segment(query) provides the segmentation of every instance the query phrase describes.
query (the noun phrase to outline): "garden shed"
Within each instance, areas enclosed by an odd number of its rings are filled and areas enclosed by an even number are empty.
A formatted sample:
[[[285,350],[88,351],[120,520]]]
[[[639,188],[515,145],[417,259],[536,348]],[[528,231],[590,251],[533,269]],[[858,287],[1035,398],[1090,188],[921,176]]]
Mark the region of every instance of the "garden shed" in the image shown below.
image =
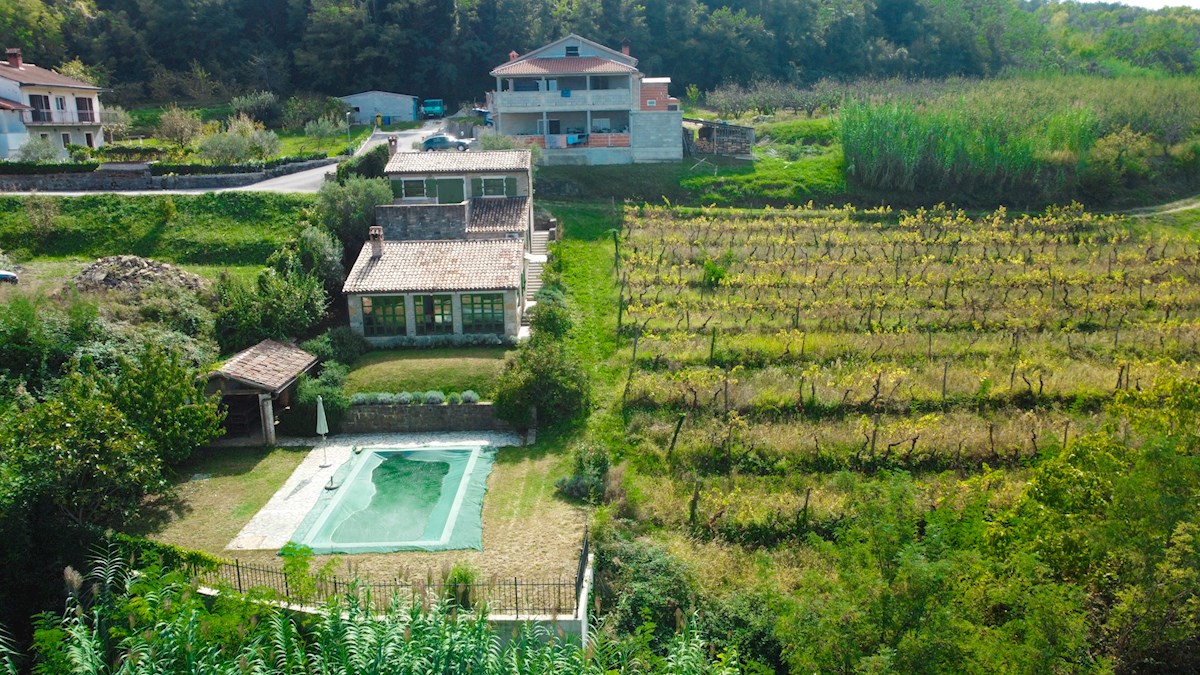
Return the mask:
[[[210,395],[218,393],[222,396],[222,406],[226,412],[225,427],[229,435],[254,435],[260,428],[264,444],[275,444],[276,410],[283,410],[291,405],[295,395],[295,387],[300,376],[310,371],[317,364],[317,357],[294,345],[267,339],[236,354],[209,375],[206,393]]]
[[[739,156],[750,155],[755,141],[755,133],[752,127],[735,125],[724,122],[684,117],[686,144],[689,154],[713,154]]]

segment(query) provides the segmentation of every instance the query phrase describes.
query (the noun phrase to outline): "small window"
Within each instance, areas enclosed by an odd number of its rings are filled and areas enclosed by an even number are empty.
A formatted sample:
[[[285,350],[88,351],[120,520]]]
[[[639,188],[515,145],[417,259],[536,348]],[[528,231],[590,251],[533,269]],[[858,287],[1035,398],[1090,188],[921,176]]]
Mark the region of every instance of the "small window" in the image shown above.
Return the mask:
[[[60,111],[66,111],[66,101],[65,97],[59,96],[55,98],[55,110]]]
[[[63,147],[65,148],[71,144],[71,137],[69,133],[62,133],[61,136]]]
[[[95,148],[94,142],[94,138],[93,134],[89,132],[90,133],[85,133],[85,140],[87,147],[91,148]]]
[[[427,196],[426,191],[426,183],[424,179],[418,179],[414,180],[402,180],[402,198],[408,199],[419,198],[424,198]]]
[[[565,55],[568,57],[578,57],[580,54],[578,46],[565,46]]]
[[[45,133],[41,133],[39,137],[43,140],[48,140],[49,138],[49,134]]]
[[[404,296],[372,296],[361,298],[364,335],[368,337],[377,337],[406,335],[406,322]]]
[[[502,197],[506,196],[506,186],[507,180],[503,177],[486,177],[482,179],[482,196],[487,197]]]
[[[465,294],[461,297],[463,330],[463,334],[494,334],[501,335],[505,333],[504,298],[503,294]]]
[[[648,99],[645,104],[646,104],[646,107],[656,107],[658,102],[654,99]]]
[[[416,295],[414,299],[414,303],[416,326],[416,335],[430,335],[453,334],[453,322],[452,295]]]

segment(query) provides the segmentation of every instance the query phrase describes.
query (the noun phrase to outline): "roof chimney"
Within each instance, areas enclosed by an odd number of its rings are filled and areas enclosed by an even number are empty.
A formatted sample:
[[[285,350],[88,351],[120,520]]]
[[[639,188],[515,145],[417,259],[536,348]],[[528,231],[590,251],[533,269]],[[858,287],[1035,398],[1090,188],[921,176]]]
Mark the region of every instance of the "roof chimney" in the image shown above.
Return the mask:
[[[511,61],[515,60],[520,56],[519,53],[514,50],[513,50],[509,52],[509,61]]]
[[[630,50],[631,44],[630,40],[627,38],[622,40],[621,46],[621,50],[622,54],[626,56],[630,56]]]
[[[388,151],[389,157],[393,156],[397,152],[398,148],[398,138],[394,136],[390,136],[388,139]]]
[[[371,247],[371,259],[378,259],[382,257],[383,253],[384,232],[381,226],[375,225],[369,227],[369,239]]]
[[[23,67],[22,52],[20,48],[6,48],[6,54],[7,62],[10,67],[18,69]]]

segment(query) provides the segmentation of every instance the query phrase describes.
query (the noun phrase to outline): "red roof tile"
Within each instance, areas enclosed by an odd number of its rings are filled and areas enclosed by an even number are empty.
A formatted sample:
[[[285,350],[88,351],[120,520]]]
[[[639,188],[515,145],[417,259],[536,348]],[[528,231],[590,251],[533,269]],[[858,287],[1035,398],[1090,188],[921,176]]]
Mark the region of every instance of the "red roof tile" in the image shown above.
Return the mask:
[[[311,368],[317,362],[317,357],[295,346],[268,339],[236,354],[209,377],[222,376],[275,393],[280,392],[299,376]]]
[[[527,150],[503,150],[505,151],[429,152],[418,153],[412,152],[397,152],[389,160],[385,170],[385,174],[402,174],[471,173],[529,171],[531,168],[531,152]]]
[[[343,287],[344,293],[504,290],[519,288],[524,259],[524,245],[521,240],[481,240],[383,241],[383,255],[379,258],[371,258],[371,242],[365,244]]]
[[[469,219],[466,228],[467,233],[480,232],[489,232],[498,233],[509,232],[522,233],[528,228],[530,203],[529,197],[511,197],[507,198],[480,198],[472,200]]]
[[[13,111],[23,111],[34,110],[31,107],[21,103],[2,98],[0,98],[0,110]]]
[[[6,61],[0,61],[0,76],[24,85],[39,85],[94,90],[99,90],[99,87],[60,74],[48,69],[42,68],[28,62],[23,63],[22,68],[14,68]]]
[[[494,76],[512,76],[523,75],[527,76],[577,74],[622,74],[638,72],[636,67],[600,57],[584,56],[582,57],[537,57],[515,60],[497,67],[490,73]]]

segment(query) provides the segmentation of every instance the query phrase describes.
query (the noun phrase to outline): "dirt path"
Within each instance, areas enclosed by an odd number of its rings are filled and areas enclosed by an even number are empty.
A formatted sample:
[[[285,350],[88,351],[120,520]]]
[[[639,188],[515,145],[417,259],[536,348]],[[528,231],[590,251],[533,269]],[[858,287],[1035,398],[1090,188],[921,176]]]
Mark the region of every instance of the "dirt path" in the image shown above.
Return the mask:
[[[1116,213],[1141,218],[1176,213],[1200,208],[1200,195],[1156,206],[1142,207]]]

